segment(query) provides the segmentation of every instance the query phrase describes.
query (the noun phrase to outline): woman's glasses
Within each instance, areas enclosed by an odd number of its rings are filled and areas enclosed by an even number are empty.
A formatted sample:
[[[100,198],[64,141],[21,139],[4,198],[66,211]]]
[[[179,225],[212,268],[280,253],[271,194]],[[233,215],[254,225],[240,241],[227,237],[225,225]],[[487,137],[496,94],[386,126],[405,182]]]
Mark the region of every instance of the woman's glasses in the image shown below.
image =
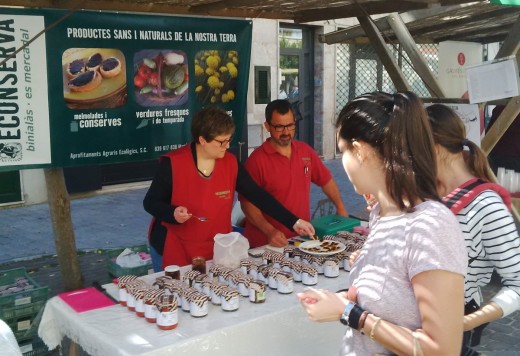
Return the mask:
[[[286,125],[273,125],[269,123],[269,127],[270,126],[277,132],[282,132],[286,129],[289,131],[291,131],[295,130],[297,124],[293,123]]]
[[[224,140],[219,140],[214,138],[213,141],[215,141],[219,143],[221,147],[223,147],[228,144],[230,144],[233,139],[233,136],[228,139]]]

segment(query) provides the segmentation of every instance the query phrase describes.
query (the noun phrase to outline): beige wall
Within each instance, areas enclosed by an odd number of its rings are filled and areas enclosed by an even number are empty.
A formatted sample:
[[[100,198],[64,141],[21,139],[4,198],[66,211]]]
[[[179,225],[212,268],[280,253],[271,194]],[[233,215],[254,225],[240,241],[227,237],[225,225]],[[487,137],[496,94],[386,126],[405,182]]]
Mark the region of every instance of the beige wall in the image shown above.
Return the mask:
[[[278,20],[253,19],[253,28],[250,75],[248,94],[247,113],[249,153],[269,136],[263,128],[265,104],[254,104],[254,66],[269,66],[271,70],[271,99],[276,99],[278,92],[280,75],[278,64],[279,53],[278,40],[278,31],[280,24]],[[315,103],[315,121],[322,122],[323,146],[318,151],[322,152],[325,159],[334,159],[335,147],[335,136],[333,124],[335,112],[335,46],[322,44],[315,40],[315,48],[323,53],[322,63],[314,67],[321,69],[315,72],[315,82],[322,87],[319,91],[321,96]],[[313,24],[316,28],[316,33],[326,33],[337,29],[336,25]]]

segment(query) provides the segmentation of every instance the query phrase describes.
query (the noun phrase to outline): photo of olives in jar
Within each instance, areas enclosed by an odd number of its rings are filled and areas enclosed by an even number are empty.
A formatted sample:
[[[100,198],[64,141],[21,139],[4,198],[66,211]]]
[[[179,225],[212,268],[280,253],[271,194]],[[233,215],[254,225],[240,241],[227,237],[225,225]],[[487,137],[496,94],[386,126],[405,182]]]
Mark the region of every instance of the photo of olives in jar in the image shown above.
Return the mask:
[[[181,105],[187,102],[188,98],[188,89],[189,83],[188,66],[185,53],[177,50],[166,50],[146,49],[135,53],[134,58],[134,74],[133,83],[136,100],[141,106]]]
[[[238,52],[234,50],[225,51],[221,50],[204,50],[197,53],[194,60],[195,84],[195,91],[198,101],[203,104],[226,103],[233,101],[236,96],[236,91],[238,75],[238,67],[239,61]]]

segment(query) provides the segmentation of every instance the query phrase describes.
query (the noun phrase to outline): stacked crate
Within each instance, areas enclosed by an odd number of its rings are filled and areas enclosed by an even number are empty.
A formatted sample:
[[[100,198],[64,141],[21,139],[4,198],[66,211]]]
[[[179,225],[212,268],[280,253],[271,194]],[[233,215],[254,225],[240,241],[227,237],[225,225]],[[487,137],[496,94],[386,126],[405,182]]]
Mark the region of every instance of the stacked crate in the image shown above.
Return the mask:
[[[46,302],[49,294],[47,286],[41,286],[32,279],[27,273],[25,268],[18,268],[10,270],[0,271],[0,318],[11,328],[22,351],[24,356],[34,356],[46,354],[47,349],[41,340],[37,336],[38,325]]]
[[[105,258],[107,267],[109,274],[115,277],[119,277],[125,275],[132,275],[141,276],[146,275],[150,273],[152,268],[152,263],[150,259],[145,265],[128,268],[122,267],[116,263],[117,256],[118,256],[126,249],[122,248],[120,249],[106,250],[105,254]],[[129,247],[128,249],[135,253],[144,252],[149,253],[149,249],[147,245],[138,245],[140,246]]]

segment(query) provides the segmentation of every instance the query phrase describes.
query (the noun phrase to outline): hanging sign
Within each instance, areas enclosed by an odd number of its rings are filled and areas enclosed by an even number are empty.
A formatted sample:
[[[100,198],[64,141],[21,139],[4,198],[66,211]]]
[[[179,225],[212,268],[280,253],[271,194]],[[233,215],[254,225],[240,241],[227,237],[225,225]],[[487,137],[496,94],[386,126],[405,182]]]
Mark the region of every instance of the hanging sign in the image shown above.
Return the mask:
[[[245,119],[252,32],[252,21],[223,19],[143,15],[85,11],[70,12],[57,10],[0,9],[0,129],[0,170],[45,167],[62,167],[150,160],[191,141],[191,118],[198,109],[210,105],[219,105],[229,112],[235,122],[237,132],[242,132]]]

